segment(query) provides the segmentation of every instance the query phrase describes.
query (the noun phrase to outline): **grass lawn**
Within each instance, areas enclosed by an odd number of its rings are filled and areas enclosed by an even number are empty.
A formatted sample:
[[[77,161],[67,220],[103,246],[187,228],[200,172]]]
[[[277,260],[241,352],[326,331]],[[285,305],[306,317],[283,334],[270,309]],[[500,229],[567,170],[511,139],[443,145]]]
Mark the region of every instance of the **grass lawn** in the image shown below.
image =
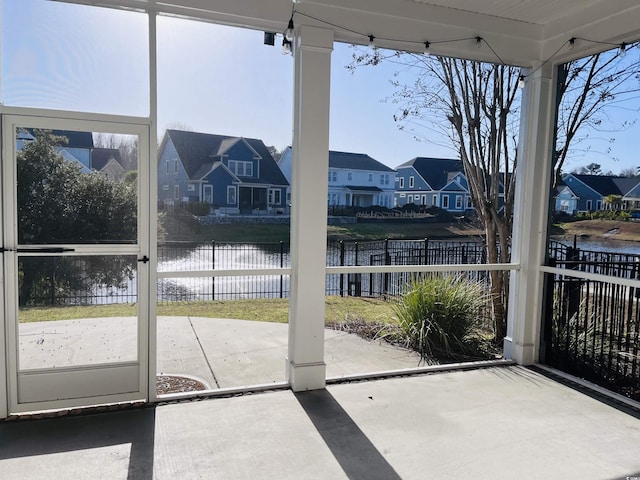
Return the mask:
[[[575,235],[579,237],[595,241],[604,239],[609,240],[634,241],[640,241],[640,222],[632,221],[625,221],[598,219],[596,220],[585,220],[556,224],[551,232],[553,236],[559,236],[570,240]]]
[[[252,299],[246,300],[184,302],[167,303],[158,305],[158,316],[187,316],[217,318],[229,318],[284,323],[288,322],[288,313],[289,303],[288,299]],[[392,303],[375,298],[328,296],[326,300],[325,321],[328,325],[348,321],[361,321],[381,323],[389,323],[393,321]],[[20,309],[20,323],[103,317],[132,316],[136,314],[136,306],[128,304],[61,307],[37,307]]]
[[[453,238],[460,236],[479,236],[482,232],[472,225],[462,222],[424,223],[417,222],[413,223],[360,223],[334,226],[329,224],[326,237],[330,240],[378,240],[386,238],[395,239]],[[177,241],[215,242],[288,242],[290,238],[290,226],[277,224],[230,224],[226,225],[201,225],[196,229],[168,227],[165,239]]]

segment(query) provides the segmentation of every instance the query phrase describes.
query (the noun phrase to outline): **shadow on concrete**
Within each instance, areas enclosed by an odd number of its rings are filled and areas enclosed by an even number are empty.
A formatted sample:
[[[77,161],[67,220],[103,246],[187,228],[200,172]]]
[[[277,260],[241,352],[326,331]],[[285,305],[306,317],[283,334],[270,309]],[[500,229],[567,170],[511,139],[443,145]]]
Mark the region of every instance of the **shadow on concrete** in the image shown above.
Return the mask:
[[[401,478],[347,413],[326,389],[296,393],[295,396],[349,479],[354,480],[372,480],[376,479],[395,480]]]
[[[131,444],[127,480],[152,480],[153,475],[155,425],[155,408],[148,408],[46,419],[0,422],[0,460],[24,457],[31,457],[124,444]],[[51,478],[56,476],[54,471]]]

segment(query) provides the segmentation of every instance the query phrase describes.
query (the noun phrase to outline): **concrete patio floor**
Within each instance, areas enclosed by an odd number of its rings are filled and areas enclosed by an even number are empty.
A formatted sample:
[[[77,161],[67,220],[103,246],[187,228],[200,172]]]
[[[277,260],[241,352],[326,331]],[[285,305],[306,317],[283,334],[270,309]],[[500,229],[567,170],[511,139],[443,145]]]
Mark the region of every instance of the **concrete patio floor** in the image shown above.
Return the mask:
[[[88,415],[0,423],[0,478],[4,480],[23,479],[200,479],[462,479],[622,479],[640,477],[640,414],[623,412],[527,368],[510,366],[330,385],[324,390],[296,394],[286,390],[234,397],[158,405],[154,407]]]
[[[212,389],[284,382],[288,340],[288,324],[241,320],[182,316],[184,317],[158,317],[157,374],[184,375],[202,380]],[[20,324],[20,364],[22,369],[59,367],[135,360],[137,336],[135,318],[112,317],[28,323]],[[420,356],[414,352],[394,347],[383,341],[368,341],[356,335],[330,329],[325,329],[325,354],[328,378],[370,372],[418,367],[422,364]]]

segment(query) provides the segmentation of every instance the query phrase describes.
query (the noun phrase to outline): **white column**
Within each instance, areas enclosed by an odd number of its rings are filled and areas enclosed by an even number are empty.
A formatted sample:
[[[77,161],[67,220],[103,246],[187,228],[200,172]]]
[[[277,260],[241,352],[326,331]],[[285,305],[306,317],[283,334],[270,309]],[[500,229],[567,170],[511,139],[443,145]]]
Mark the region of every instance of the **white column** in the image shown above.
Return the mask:
[[[504,356],[525,365],[538,361],[540,345],[542,304],[542,287],[543,275],[538,268],[543,264],[546,241],[554,134],[555,128],[555,68],[548,64],[540,67],[527,77],[523,94],[520,127],[512,241],[512,262],[520,264],[520,270],[511,273],[507,333],[504,343]]]
[[[333,31],[309,26],[303,26],[298,29],[295,41],[295,68],[293,129],[292,196],[291,227],[291,282],[289,316],[289,339],[287,365],[287,377],[294,391],[299,391],[325,388],[326,368],[324,358],[325,288],[327,217],[330,80],[331,55],[333,44]]]

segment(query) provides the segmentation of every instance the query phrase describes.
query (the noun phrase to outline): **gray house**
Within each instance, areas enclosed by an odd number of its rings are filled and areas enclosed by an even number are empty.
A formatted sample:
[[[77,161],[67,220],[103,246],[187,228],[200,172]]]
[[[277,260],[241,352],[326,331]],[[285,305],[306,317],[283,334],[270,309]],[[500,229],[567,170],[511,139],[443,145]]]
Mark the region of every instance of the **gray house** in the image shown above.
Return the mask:
[[[461,160],[436,158],[417,157],[398,166],[396,179],[394,205],[400,207],[409,204],[414,204],[424,206],[435,206],[453,212],[462,212],[473,208],[467,182]]]
[[[177,202],[200,202],[209,204],[217,213],[224,214],[286,213],[286,193],[289,184],[262,140],[167,129],[159,150],[158,173],[158,199],[166,204]]]
[[[395,170],[385,165],[366,154],[329,150],[328,193],[327,203],[329,206],[364,207],[378,206],[391,207],[393,198]],[[291,183],[292,157],[292,147],[287,147],[279,160],[278,165],[287,179]]]
[[[622,203],[620,208],[625,209],[634,208],[638,203],[640,179],[635,178],[620,177],[601,175],[568,174],[563,179],[557,190],[555,197],[555,210],[573,215],[579,212],[585,212],[596,211],[611,208],[607,201],[608,196],[619,196]]]

